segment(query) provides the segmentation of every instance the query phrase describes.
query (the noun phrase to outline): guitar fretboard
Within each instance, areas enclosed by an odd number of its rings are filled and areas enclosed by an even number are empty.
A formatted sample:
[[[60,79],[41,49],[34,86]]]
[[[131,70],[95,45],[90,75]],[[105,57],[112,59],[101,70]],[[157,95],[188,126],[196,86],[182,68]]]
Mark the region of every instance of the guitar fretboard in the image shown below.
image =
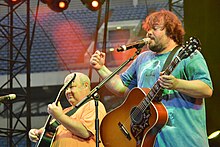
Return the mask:
[[[162,88],[160,85],[158,81],[157,81],[151,89],[147,95],[144,99],[139,105],[138,107],[143,109],[140,109],[144,112],[148,107],[149,106],[151,101],[157,97],[160,92]],[[172,72],[176,67],[181,60],[179,56],[176,56],[174,59],[165,70],[164,73],[164,75],[170,75]]]

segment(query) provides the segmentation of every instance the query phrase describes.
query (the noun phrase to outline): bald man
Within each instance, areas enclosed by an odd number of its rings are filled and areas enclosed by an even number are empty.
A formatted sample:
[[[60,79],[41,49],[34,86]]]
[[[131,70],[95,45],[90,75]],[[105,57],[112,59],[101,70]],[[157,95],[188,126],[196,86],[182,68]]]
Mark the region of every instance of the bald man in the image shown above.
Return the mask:
[[[65,95],[68,101],[72,106],[63,110],[62,107],[58,106],[54,103],[48,105],[48,113],[62,125],[58,125],[56,136],[54,141],[52,145],[54,147],[62,147],[66,146],[77,147],[95,147],[96,143],[95,136],[95,105],[94,100],[92,100],[83,105],[71,116],[67,116],[65,113],[71,110],[75,106],[90,93],[91,89],[90,84],[90,80],[87,75],[77,72],[75,80],[68,87],[65,92]],[[31,141],[36,142],[38,141],[40,136],[43,131],[42,127],[41,129],[31,129],[29,132],[29,137]],[[106,114],[106,111],[104,106],[100,101],[98,107],[98,111],[99,119],[101,122]],[[64,84],[68,83],[69,79],[70,81],[74,75],[74,73],[70,73],[72,74],[67,75],[64,81]],[[100,142],[100,146],[104,146],[101,144]]]

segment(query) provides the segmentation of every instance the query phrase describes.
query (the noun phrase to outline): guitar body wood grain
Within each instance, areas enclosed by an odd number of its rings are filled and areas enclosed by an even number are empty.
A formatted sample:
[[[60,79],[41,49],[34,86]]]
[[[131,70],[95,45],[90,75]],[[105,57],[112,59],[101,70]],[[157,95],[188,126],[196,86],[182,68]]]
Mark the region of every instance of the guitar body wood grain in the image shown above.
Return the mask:
[[[133,88],[129,94],[128,95],[125,101],[121,105],[110,112],[106,115],[102,121],[100,130],[101,136],[101,138],[105,147],[113,147],[117,146],[124,147],[153,147],[154,145],[155,139],[157,134],[160,130],[166,123],[168,118],[168,115],[166,109],[162,103],[153,101],[149,107],[150,112],[150,116],[147,121],[148,125],[138,134],[133,134],[132,127],[137,125],[134,125],[131,119],[131,110],[139,104],[145,97],[149,90],[148,88]],[[135,135],[137,136],[132,136]]]

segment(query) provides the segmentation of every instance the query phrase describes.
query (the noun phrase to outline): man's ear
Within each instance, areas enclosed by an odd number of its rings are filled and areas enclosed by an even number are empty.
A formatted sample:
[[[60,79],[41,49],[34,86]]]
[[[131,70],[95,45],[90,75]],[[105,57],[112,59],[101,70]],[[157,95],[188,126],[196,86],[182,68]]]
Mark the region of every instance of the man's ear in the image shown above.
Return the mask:
[[[89,83],[87,82],[84,83],[85,87],[89,88],[87,87],[89,87]]]

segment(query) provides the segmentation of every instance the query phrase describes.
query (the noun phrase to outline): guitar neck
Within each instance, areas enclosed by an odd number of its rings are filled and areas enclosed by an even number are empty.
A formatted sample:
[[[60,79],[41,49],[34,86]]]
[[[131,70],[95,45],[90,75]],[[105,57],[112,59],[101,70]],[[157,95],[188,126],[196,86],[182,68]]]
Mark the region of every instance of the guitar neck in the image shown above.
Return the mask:
[[[153,100],[157,97],[160,96],[160,91],[161,93],[162,88],[159,83],[158,80],[151,89],[140,105],[142,105],[139,107],[144,108],[143,111],[145,111]],[[181,60],[179,57],[180,56],[176,56],[174,59],[165,70],[164,73],[164,75],[170,75],[172,72],[176,67]]]

